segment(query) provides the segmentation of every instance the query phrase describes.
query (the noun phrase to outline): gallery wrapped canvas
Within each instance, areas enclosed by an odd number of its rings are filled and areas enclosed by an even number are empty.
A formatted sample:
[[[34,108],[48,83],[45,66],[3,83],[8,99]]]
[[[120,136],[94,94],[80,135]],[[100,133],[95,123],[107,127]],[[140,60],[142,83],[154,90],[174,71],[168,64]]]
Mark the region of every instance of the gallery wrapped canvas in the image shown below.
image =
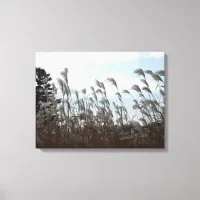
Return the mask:
[[[36,86],[35,92],[36,98],[36,147],[39,148],[164,148],[165,140],[164,130],[165,128],[165,83],[164,52],[38,52],[36,55],[35,82]]]

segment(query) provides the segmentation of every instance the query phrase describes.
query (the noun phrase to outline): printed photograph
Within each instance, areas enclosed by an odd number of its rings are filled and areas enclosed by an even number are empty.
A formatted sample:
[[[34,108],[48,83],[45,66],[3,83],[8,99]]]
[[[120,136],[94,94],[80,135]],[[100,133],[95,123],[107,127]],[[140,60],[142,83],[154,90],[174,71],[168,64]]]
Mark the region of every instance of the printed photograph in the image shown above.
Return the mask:
[[[37,52],[35,66],[35,91],[36,143],[36,148],[165,148],[165,71],[164,52]]]

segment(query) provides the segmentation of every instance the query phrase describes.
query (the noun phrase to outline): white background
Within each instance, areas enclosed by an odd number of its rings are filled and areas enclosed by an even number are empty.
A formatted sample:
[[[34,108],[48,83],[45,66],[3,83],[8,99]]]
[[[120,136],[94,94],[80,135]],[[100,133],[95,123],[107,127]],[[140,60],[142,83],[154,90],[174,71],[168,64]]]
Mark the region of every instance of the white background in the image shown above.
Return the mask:
[[[0,104],[0,200],[90,200],[170,200],[200,200],[200,188],[199,177],[200,162],[199,97],[199,83],[200,23],[199,19],[200,1],[190,0],[181,1],[175,0],[120,0],[45,0],[20,0],[0,0],[0,89],[1,93]],[[166,150],[45,150],[35,149],[35,96],[34,91],[35,55],[36,51],[164,51],[167,55],[166,69],[167,73],[167,97]]]

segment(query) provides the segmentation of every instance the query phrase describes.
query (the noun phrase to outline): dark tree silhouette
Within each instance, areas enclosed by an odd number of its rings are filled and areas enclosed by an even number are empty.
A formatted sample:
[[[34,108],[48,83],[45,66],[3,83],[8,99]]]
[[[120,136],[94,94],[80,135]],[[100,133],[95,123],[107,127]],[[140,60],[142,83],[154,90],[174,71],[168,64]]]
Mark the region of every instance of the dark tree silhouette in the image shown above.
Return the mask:
[[[50,81],[53,79],[49,76],[51,75],[45,71],[46,70],[40,68],[36,68],[36,113],[40,110],[39,102],[48,102],[48,96],[53,94],[53,89],[50,83]]]

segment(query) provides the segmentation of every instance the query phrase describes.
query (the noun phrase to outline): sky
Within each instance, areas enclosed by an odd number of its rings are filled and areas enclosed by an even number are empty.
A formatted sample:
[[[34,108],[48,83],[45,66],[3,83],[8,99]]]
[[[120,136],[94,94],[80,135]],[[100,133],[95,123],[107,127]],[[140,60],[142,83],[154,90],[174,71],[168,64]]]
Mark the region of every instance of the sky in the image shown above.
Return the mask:
[[[90,87],[93,86],[97,89],[95,86],[95,79],[104,82],[107,92],[109,100],[119,103],[117,96],[114,94],[117,92],[115,87],[105,80],[109,77],[111,77],[115,79],[118,85],[119,91],[126,89],[130,90],[131,86],[135,84],[139,85],[141,87],[145,85],[139,80],[143,77],[140,77],[132,72],[140,67],[144,70],[150,70],[155,71],[160,70],[164,70],[164,52],[36,52],[36,67],[44,68],[46,72],[50,74],[54,83],[57,84],[57,78],[61,78],[60,72],[66,67],[68,68],[68,75],[69,85],[71,89],[75,89],[80,91],[86,87],[87,93],[91,92]],[[123,99],[126,106],[128,110],[130,116],[133,116],[134,114],[132,107],[133,103],[129,95],[123,93]],[[156,84],[149,75],[147,76],[147,80],[150,86],[153,90],[156,88]],[[137,97],[138,96],[137,92],[133,91],[132,94]]]

